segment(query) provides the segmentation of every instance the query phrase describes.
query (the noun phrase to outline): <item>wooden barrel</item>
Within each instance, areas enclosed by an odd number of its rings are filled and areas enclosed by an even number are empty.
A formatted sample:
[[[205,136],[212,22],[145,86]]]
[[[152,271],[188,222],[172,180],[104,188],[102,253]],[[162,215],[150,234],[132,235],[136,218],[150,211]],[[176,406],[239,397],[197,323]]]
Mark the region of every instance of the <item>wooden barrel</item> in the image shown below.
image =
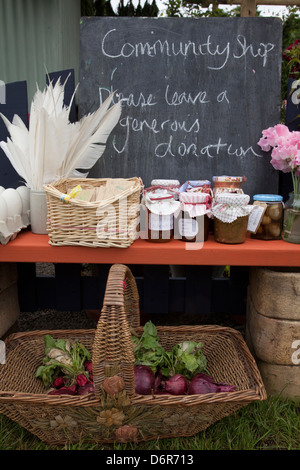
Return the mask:
[[[250,269],[249,285],[247,303],[246,341],[258,365],[267,393],[273,395],[280,395],[296,399],[300,398],[300,269],[271,269],[254,267]]]

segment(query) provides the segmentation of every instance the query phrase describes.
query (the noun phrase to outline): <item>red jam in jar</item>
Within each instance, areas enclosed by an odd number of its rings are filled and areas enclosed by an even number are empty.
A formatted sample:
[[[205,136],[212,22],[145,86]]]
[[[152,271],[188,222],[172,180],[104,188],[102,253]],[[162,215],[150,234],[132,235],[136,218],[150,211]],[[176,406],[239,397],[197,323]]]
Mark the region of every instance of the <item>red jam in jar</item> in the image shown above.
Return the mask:
[[[178,200],[178,191],[180,184],[173,184],[174,180],[154,180],[155,185],[153,185],[144,191],[143,203],[146,209],[147,227],[147,239],[151,242],[167,242],[174,237],[174,214],[179,209],[180,203]],[[157,184],[163,182],[163,184]],[[168,187],[168,182],[170,183]]]
[[[208,239],[209,231],[209,219],[211,216],[211,207],[212,199],[211,195],[205,192],[193,191],[181,192],[179,198],[181,205],[181,212],[178,221],[178,226],[179,238],[186,242],[206,241]]]

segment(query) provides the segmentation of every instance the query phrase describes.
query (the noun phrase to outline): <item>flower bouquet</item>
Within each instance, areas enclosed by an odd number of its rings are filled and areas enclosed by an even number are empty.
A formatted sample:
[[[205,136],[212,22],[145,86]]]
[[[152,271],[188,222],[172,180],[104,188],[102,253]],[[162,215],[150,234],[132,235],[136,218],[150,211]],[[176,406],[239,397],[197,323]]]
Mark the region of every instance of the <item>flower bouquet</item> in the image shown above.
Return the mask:
[[[262,150],[267,152],[272,149],[270,162],[275,169],[287,173],[291,173],[293,185],[293,200],[291,208],[286,208],[285,211],[282,237],[285,241],[293,243],[300,243],[300,131],[290,131],[286,125],[278,124],[273,127],[269,127],[262,132],[262,136],[258,143]]]

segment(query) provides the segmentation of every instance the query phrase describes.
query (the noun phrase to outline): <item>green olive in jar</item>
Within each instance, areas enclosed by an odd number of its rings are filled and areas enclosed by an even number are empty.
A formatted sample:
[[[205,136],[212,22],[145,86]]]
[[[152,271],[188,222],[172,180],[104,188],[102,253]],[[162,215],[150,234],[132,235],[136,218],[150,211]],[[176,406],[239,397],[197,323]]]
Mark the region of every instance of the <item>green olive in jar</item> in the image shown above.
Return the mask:
[[[263,225],[267,225],[271,223],[271,219],[268,215],[264,215],[261,223]]]
[[[283,210],[282,204],[273,204],[269,206],[266,213],[273,221],[278,221],[282,218]]]
[[[270,223],[268,226],[268,232],[269,236],[276,238],[280,237],[281,233],[281,225],[277,223]]]
[[[261,205],[266,208],[259,227],[257,229],[256,233],[251,234],[251,237],[264,240],[276,240],[281,238],[282,223],[283,217],[283,209],[282,196],[278,195],[266,194],[258,194],[253,197],[254,203]]]

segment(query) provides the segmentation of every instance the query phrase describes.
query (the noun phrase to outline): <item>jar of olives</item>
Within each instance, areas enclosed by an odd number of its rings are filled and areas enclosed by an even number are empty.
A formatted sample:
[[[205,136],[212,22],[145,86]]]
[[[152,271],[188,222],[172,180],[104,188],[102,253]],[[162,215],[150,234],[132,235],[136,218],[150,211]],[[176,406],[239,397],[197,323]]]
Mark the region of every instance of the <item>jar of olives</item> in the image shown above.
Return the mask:
[[[278,195],[268,194],[258,194],[253,196],[253,205],[259,205],[265,208],[256,232],[251,234],[251,238],[266,240],[274,240],[281,239],[281,235],[283,219],[283,200],[282,196]]]

